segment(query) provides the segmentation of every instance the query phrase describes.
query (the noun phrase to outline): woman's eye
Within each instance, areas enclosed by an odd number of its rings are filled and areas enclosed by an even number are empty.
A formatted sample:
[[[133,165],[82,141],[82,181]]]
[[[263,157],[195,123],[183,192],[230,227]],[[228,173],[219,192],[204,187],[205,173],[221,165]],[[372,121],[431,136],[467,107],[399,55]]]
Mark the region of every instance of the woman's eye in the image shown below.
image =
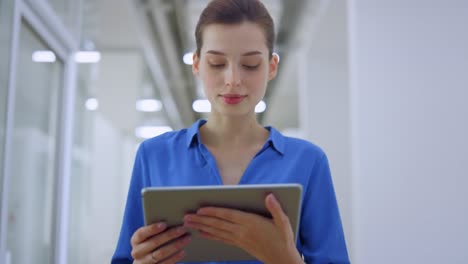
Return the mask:
[[[260,66],[258,65],[244,65],[242,66],[249,70],[254,70],[258,68]]]
[[[224,64],[210,64],[210,67],[220,69],[218,68],[222,68],[226,65]]]

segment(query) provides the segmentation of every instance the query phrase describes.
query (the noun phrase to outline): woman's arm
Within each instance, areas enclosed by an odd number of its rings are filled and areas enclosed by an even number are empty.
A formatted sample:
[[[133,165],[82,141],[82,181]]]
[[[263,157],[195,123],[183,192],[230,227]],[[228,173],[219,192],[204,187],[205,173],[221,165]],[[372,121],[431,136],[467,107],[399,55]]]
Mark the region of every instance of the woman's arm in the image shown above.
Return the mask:
[[[301,243],[301,249],[306,263],[326,264],[330,263],[337,264],[350,264],[349,260],[340,216],[327,157],[323,152],[313,163],[309,176],[308,182],[304,189],[304,196],[301,217],[299,236]]]

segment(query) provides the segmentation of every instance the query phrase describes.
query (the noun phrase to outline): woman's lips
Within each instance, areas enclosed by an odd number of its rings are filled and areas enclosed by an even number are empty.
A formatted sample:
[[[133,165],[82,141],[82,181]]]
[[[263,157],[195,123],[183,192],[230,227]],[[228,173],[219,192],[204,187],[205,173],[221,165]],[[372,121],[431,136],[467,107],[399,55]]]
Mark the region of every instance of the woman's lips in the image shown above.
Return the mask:
[[[246,95],[229,94],[227,95],[221,95],[222,98],[224,102],[231,105],[236,104],[238,104],[243,101],[246,96]]]

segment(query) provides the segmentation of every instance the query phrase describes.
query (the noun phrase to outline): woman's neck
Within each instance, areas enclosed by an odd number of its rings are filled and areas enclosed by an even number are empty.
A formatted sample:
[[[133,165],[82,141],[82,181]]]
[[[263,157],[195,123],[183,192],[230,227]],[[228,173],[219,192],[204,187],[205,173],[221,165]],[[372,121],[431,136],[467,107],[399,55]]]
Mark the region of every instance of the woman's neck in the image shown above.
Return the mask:
[[[266,140],[268,138],[269,132],[258,123],[254,114],[252,117],[248,118],[244,116],[240,117],[231,117],[210,115],[206,124],[201,127],[200,130],[202,142],[209,147],[218,148],[246,147],[259,144],[263,144]]]

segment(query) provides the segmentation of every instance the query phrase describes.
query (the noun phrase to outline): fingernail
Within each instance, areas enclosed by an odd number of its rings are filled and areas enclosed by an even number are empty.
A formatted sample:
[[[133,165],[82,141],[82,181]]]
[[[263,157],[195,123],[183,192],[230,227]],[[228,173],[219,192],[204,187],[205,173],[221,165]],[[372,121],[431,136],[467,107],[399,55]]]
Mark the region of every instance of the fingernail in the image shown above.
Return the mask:
[[[158,223],[157,226],[158,229],[162,229],[166,227],[166,224],[164,223]]]
[[[271,199],[274,198],[272,193],[270,193],[267,195],[267,199]]]

